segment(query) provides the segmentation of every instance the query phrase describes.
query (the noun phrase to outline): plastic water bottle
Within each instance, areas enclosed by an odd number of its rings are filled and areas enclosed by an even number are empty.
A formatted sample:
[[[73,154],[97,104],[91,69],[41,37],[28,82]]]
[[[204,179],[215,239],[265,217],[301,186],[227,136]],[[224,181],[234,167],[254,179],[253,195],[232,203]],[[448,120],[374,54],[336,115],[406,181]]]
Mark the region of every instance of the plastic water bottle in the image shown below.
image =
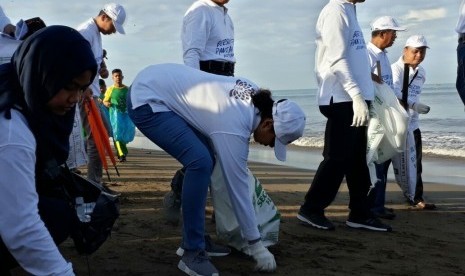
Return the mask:
[[[91,218],[90,216],[86,214],[86,205],[84,202],[83,197],[78,197],[74,200],[76,201],[75,209],[76,207],[76,212],[78,217],[81,222],[89,222]]]

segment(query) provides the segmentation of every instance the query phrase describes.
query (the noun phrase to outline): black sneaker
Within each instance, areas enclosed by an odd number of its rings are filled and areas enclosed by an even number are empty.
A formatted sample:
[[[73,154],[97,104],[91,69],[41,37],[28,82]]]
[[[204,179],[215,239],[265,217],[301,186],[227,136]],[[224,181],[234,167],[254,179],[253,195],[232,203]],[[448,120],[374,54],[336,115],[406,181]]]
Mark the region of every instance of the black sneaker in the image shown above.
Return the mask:
[[[387,232],[391,232],[392,230],[391,226],[384,224],[377,218],[360,219],[352,217],[349,214],[349,218],[346,222],[346,225],[351,228],[364,229],[374,231]]]
[[[301,211],[300,210],[297,216],[298,219],[302,224],[309,225],[316,228],[326,230],[334,230],[335,228],[331,221],[328,220],[324,215],[325,214],[314,214],[316,213],[310,214],[305,214]]]

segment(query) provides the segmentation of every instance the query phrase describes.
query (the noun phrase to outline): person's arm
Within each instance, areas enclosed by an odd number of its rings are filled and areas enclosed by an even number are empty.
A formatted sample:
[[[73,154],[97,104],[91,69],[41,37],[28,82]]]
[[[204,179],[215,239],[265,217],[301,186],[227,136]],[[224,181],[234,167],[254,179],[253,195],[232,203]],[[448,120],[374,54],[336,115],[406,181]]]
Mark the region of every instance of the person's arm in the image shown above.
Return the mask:
[[[247,161],[249,149],[249,139],[231,134],[218,133],[210,136],[215,150],[216,157],[221,165],[223,174],[233,209],[245,239],[249,241],[249,251],[251,255],[257,263],[256,269],[262,271],[274,271],[276,268],[276,263],[273,255],[263,246],[258,228],[258,223],[255,215],[255,211],[249,191],[249,179],[247,165]]]
[[[15,140],[11,139],[8,145],[0,146],[0,186],[0,236],[8,249],[24,270],[33,275],[74,275],[71,264],[64,260],[38,213],[38,197],[35,187],[35,148],[31,145],[21,143],[24,136],[29,134],[24,132],[21,136],[16,135]]]
[[[210,27],[208,11],[207,9],[200,7],[196,9],[191,11],[184,16],[181,37],[182,41],[183,53],[183,58],[184,64],[193,68],[199,69],[200,56],[203,51],[205,51],[206,45],[208,38],[208,34]]]
[[[336,75],[338,81],[351,98],[358,94],[362,94],[362,93],[350,70],[348,60],[347,58],[348,44],[351,34],[351,28],[348,26],[349,22],[349,18],[339,10],[331,10],[327,12],[333,14],[326,16],[324,23],[321,27],[322,40],[326,49],[326,57],[330,64],[331,72]]]
[[[403,65],[403,63],[401,68],[401,65],[400,67],[398,62],[397,62],[393,64],[392,65],[391,67],[393,79],[393,90],[395,94],[399,101],[401,101],[402,97],[403,76],[404,73]],[[409,102],[409,100],[407,100],[408,104],[408,106],[412,106],[413,102]]]
[[[106,91],[104,96],[103,103],[106,107],[110,107],[111,105],[111,97],[113,89],[113,86],[109,86],[111,87],[108,87]]]

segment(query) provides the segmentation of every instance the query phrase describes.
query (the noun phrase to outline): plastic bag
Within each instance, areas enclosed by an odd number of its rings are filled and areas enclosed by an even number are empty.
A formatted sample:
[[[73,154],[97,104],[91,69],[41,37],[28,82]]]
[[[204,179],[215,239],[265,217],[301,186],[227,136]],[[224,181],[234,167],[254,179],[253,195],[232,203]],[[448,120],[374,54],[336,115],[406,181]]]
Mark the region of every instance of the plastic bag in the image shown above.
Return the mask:
[[[243,237],[230,200],[226,185],[220,165],[217,163],[211,177],[211,190],[213,201],[213,205],[215,213],[217,235],[219,239],[223,240],[230,246],[240,251],[244,251],[248,245],[248,241]],[[248,169],[249,175],[249,193],[253,203],[259,231],[261,235],[262,244],[266,247],[276,244],[278,241],[280,221],[280,214],[272,200],[266,192],[258,179]]]
[[[370,118],[367,131],[367,163],[370,173],[371,181],[373,185],[377,182],[376,171],[374,163],[381,164],[405,150],[409,115],[399,102],[391,88],[385,83],[381,84],[375,83],[375,96],[373,101],[370,106]]]
[[[397,183],[401,189],[405,197],[412,202],[414,202],[415,192],[416,192],[417,172],[416,150],[414,136],[413,131],[409,130],[407,135],[406,150],[403,152],[396,155],[391,158],[393,166],[395,177]]]
[[[99,183],[94,182],[72,172],[67,168],[62,168],[61,172],[56,181],[62,183],[65,194],[71,205],[75,207],[76,215],[79,220],[79,227],[71,235],[78,253],[83,254],[91,254],[97,250],[106,240],[110,236],[112,228],[116,220],[119,216],[119,195],[113,193]]]

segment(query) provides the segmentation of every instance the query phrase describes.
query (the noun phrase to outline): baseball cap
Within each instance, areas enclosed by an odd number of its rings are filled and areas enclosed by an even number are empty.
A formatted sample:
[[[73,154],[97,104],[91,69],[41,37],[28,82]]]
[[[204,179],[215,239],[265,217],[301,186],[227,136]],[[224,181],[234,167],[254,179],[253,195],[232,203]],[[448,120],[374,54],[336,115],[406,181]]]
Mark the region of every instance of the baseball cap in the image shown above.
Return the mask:
[[[274,130],[276,135],[274,149],[276,158],[281,161],[286,161],[286,146],[290,143],[302,136],[304,131],[306,118],[304,113],[300,107],[294,102],[286,99],[282,99],[274,102],[272,110]]]
[[[406,31],[406,28],[402,27],[398,24],[397,20],[390,16],[383,16],[375,19],[371,24],[371,31],[384,30]]]
[[[112,19],[114,25],[117,32],[121,34],[125,34],[125,31],[123,27],[126,17],[126,13],[124,7],[119,4],[111,3],[104,5],[103,11],[106,14]]]
[[[410,47],[419,48],[424,47],[428,48],[426,38],[422,35],[413,35],[408,38],[406,42],[405,47]]]

